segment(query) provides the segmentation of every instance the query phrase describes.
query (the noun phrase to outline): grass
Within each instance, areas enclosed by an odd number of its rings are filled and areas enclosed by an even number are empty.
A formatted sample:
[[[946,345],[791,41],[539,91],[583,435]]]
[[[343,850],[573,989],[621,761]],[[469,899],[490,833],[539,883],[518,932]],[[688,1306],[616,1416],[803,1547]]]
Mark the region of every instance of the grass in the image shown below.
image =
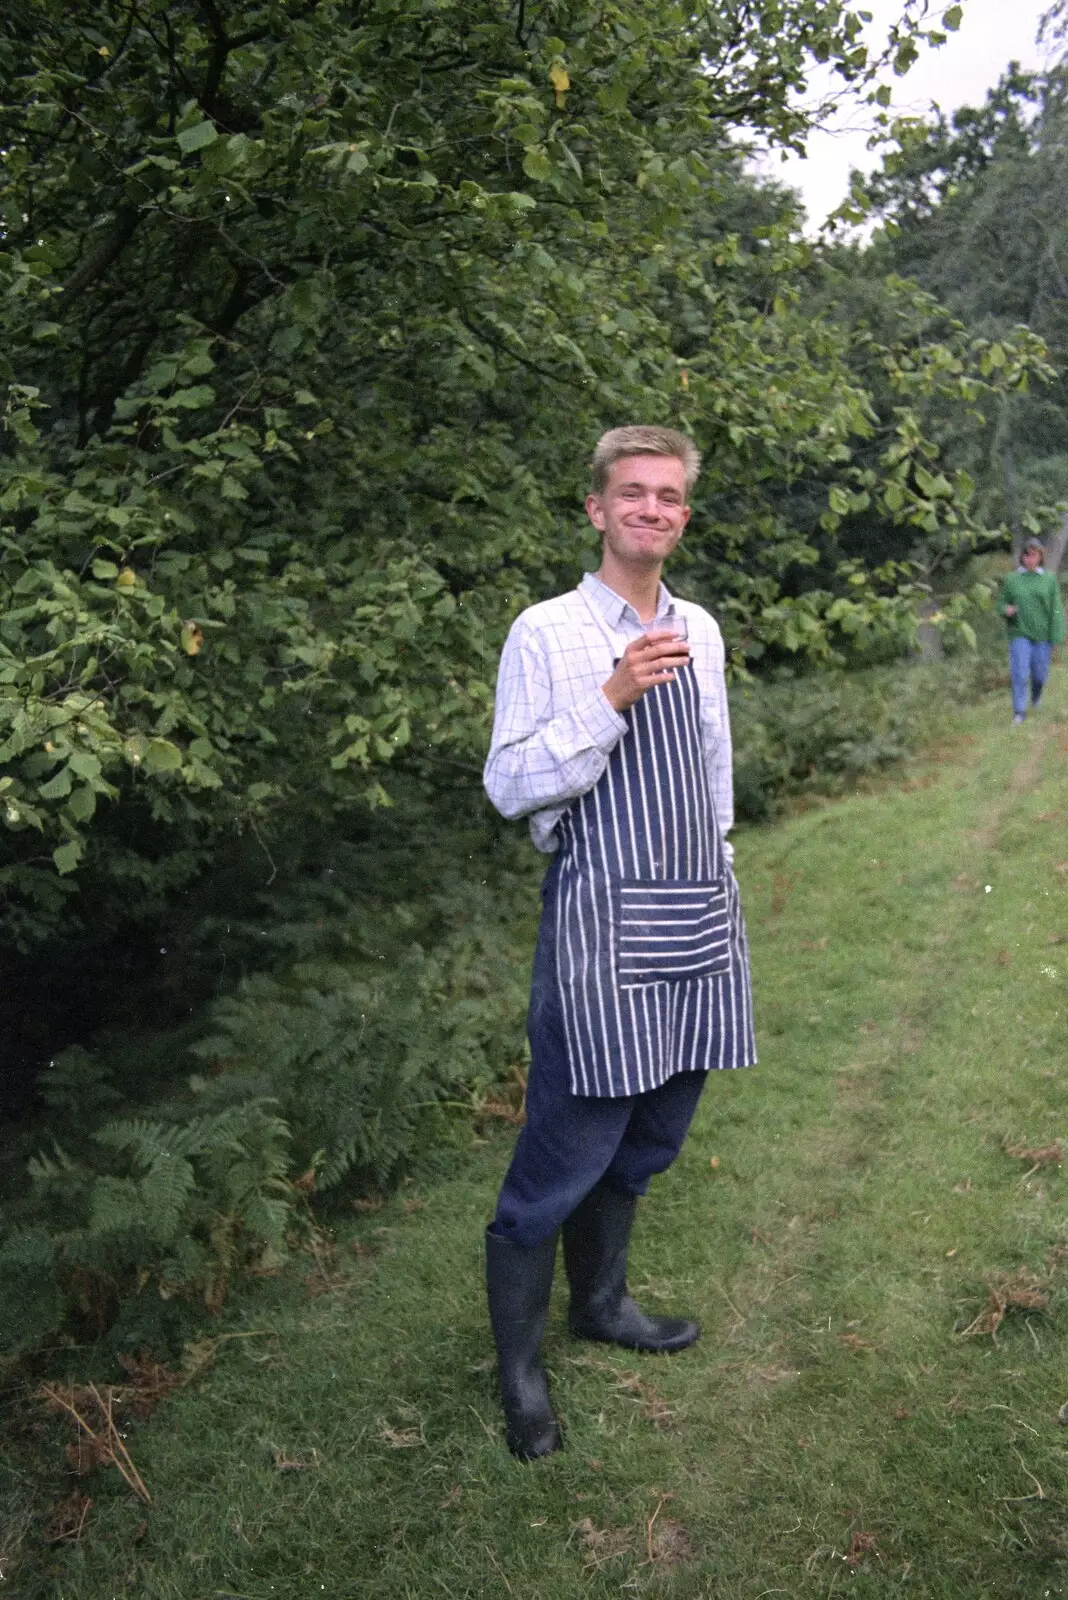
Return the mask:
[[[645,1303],[700,1314],[703,1341],[672,1361],[570,1341],[560,1284],[545,1349],[568,1449],[536,1466],[516,1464],[504,1450],[481,1287],[480,1242],[511,1139],[492,1137],[459,1161],[455,1175],[338,1227],[336,1259],[263,1281],[231,1307],[209,1371],[173,1394],[125,1439],[153,1501],[146,1508],[112,1469],[80,1481],[93,1502],[78,1539],[43,1544],[40,1495],[63,1493],[58,1419],[1,1476],[0,1570],[20,1600],[223,1600],[356,1595],[363,1600],[562,1600],[636,1594],[672,1600],[759,1600],[765,1596],[1047,1597],[1068,1593],[1067,1431],[1057,1417],[1068,1396],[1065,1177],[1050,1145],[1067,1132],[1064,1042],[1068,987],[1068,721],[1057,721],[1058,675],[1048,712],[1012,730],[1004,694],[958,716],[952,739],[870,790],[739,836],[738,863],[753,947],[761,1065],[711,1080],[685,1152],[639,1211],[630,1281]],[[53,1481],[34,1481],[32,1466],[52,1449]]]

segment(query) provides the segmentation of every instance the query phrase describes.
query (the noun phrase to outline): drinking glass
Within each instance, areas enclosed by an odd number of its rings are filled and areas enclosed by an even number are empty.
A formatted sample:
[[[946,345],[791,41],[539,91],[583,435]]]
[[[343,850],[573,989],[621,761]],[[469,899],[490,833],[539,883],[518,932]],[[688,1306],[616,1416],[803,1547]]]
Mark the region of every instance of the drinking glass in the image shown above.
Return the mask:
[[[673,612],[641,624],[645,634],[666,633],[678,640],[688,640],[687,618],[679,613]]]

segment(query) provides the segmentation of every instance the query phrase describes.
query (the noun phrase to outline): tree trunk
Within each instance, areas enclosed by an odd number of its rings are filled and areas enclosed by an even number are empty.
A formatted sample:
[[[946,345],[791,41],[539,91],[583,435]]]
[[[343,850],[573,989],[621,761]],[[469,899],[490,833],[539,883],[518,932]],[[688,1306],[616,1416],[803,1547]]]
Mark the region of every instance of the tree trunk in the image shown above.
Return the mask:
[[[930,619],[937,613],[938,605],[934,599],[927,599],[920,607],[916,633],[916,648],[920,661],[935,661],[943,658],[944,650],[940,630]]]
[[[1044,564],[1047,570],[1056,573],[1068,547],[1068,512],[1062,518],[1060,526],[1045,542],[1045,555]]]
[[[1001,450],[1005,500],[1011,529],[1014,560],[1018,562],[1024,539],[1024,534],[1021,521],[1015,461],[1011,440],[1006,433]]]

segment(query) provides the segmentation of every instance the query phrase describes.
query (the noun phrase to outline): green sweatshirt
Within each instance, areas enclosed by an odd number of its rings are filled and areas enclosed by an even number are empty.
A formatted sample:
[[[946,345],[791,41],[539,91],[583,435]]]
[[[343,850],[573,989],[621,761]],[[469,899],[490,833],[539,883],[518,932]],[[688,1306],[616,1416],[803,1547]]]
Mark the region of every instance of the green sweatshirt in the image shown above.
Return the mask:
[[[1020,568],[1007,577],[1002,587],[998,602],[998,610],[1004,617],[1006,604],[1016,606],[1015,615],[1006,618],[1009,639],[1024,637],[1034,642],[1061,643],[1065,637],[1065,625],[1059,586],[1055,575],[1040,567],[1034,571]]]

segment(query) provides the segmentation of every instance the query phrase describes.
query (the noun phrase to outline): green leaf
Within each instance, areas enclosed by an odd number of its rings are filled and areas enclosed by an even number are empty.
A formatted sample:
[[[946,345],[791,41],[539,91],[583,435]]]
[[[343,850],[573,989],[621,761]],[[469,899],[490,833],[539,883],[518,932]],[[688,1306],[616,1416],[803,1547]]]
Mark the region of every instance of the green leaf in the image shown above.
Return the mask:
[[[146,387],[152,392],[158,392],[172,384],[177,376],[178,365],[175,360],[160,360],[153,364],[145,376],[144,382]]]
[[[544,181],[550,177],[554,167],[542,147],[528,149],[523,158],[523,169],[527,176],[538,181]]]
[[[176,141],[184,154],[189,154],[214,143],[219,136],[216,127],[211,121],[205,120],[182,130],[176,136]]]
[[[74,788],[65,810],[73,822],[81,824],[89,822],[95,814],[96,806],[96,795],[91,787],[83,784]]]
[[[40,798],[44,800],[51,800],[63,798],[70,794],[72,786],[71,772],[69,764],[65,764],[48,782],[40,786],[37,792]]]
[[[948,8],[943,15],[942,20],[943,25],[950,31],[957,31],[960,26],[963,14],[963,7],[958,3]]]
[[[148,741],[143,758],[144,766],[149,770],[155,772],[169,772],[179,770],[182,764],[181,751],[172,742],[159,738],[153,738]]]
[[[179,390],[171,396],[167,404],[173,407],[184,409],[199,409],[211,403],[215,398],[215,391],[210,385],[202,384],[187,387]]]
[[[77,775],[90,783],[101,776],[101,761],[92,751],[77,750],[70,756],[68,764],[71,770]]]
[[[79,840],[70,840],[53,851],[52,858],[56,868],[60,875],[65,875],[75,870],[84,852],[84,844]]]

